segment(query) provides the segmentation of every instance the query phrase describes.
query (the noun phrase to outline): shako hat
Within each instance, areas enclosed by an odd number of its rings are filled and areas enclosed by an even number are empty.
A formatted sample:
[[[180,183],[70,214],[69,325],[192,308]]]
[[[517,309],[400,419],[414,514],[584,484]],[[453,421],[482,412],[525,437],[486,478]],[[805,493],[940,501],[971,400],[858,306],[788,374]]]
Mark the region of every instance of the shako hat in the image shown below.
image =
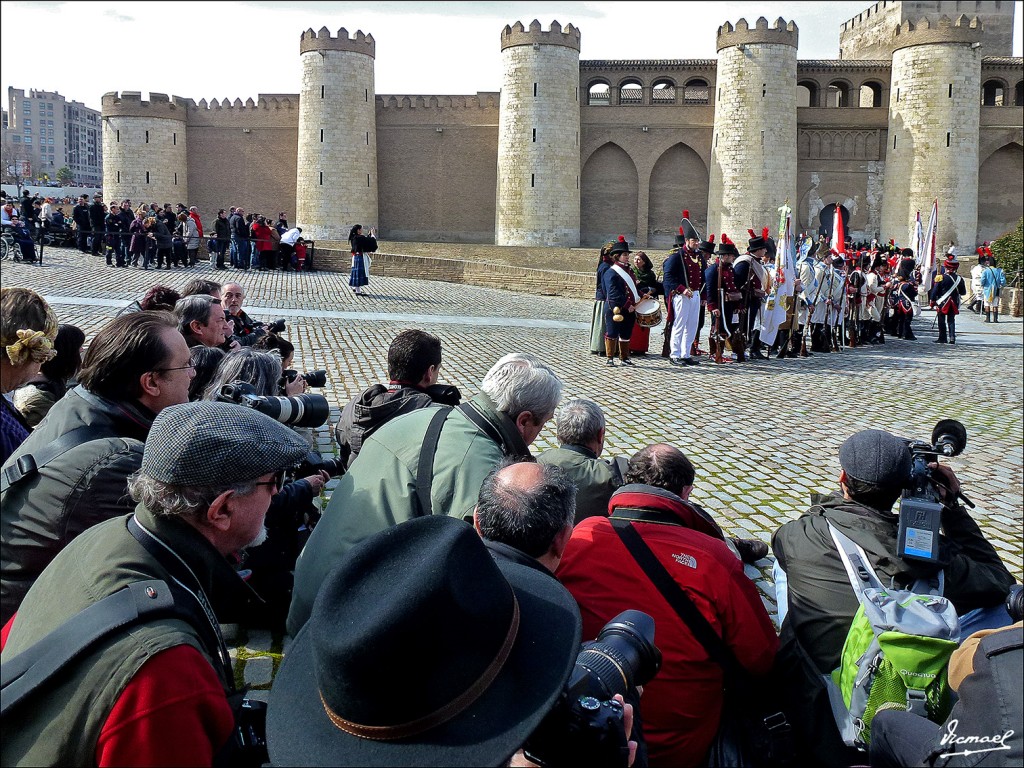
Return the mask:
[[[700,243],[698,247],[700,251],[710,255],[714,254],[715,248],[715,235],[710,233],[707,240]]]
[[[747,249],[749,253],[760,249],[766,249],[767,247],[766,241],[769,235],[769,231],[768,227],[764,227],[762,231],[761,235],[757,235],[753,229],[748,229],[749,237]]]
[[[734,243],[728,238],[727,234],[723,233],[721,235],[721,242],[719,245],[717,253],[720,255],[729,255],[738,256],[739,254],[738,250]]]
[[[677,244],[685,243],[685,239],[695,239],[699,241],[702,239],[697,231],[690,221],[688,210],[683,210],[680,225],[680,234],[684,238],[681,242],[677,239]]]
[[[526,565],[493,559],[472,526],[445,515],[417,518],[379,532],[354,547],[325,580],[314,603],[310,619],[296,637],[276,677],[268,704],[267,733],[271,762],[276,765],[447,766],[504,765],[554,706],[576,661],[581,637],[581,618],[574,599],[551,575]]]
[[[611,250],[611,255],[617,255],[623,253],[631,253],[629,246],[624,237],[625,236],[620,235],[617,241],[613,246]]]

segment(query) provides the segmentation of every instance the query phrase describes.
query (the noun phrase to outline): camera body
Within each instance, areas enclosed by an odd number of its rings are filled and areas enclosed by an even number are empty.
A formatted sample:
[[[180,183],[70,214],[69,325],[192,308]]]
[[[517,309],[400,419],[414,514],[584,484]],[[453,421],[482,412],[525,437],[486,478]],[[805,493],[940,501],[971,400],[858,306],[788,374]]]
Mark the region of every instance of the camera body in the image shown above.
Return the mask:
[[[321,426],[328,420],[330,413],[329,402],[321,395],[307,393],[291,397],[258,396],[254,387],[249,383],[238,380],[222,386],[216,401],[239,404],[252,408],[288,426],[313,428]]]
[[[264,324],[264,330],[270,333],[280,334],[285,331],[286,323],[284,319],[278,319],[272,323]]]
[[[635,688],[650,681],[661,667],[662,654],[654,644],[654,619],[647,614],[636,610],[626,610],[608,622],[593,642],[583,644],[567,683],[555,706],[525,745],[525,756],[541,765],[553,767],[583,765],[601,768],[624,768],[628,761],[628,736],[625,732],[623,706],[612,698],[619,693],[626,699]]]
[[[911,474],[900,501],[898,544],[897,553],[901,558],[937,562],[939,558],[939,535],[943,503],[936,480],[928,464],[936,462],[940,455],[949,457],[959,455],[967,445],[967,432],[962,423],[954,420],[942,420],[934,427],[931,444],[921,441],[906,441],[912,456]]]
[[[326,370],[315,370],[300,374],[294,369],[285,369],[282,373],[282,381],[281,385],[283,390],[284,384],[294,382],[296,378],[300,377],[305,380],[308,386],[320,388],[326,386],[327,378],[327,374]]]

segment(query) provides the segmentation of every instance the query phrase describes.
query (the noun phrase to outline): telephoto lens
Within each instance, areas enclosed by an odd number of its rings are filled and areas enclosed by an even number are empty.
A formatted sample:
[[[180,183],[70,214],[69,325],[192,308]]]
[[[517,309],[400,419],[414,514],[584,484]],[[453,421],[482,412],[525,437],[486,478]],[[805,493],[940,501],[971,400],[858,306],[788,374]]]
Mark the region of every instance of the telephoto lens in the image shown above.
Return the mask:
[[[320,395],[305,393],[300,395],[288,397],[269,397],[253,398],[251,402],[245,403],[285,425],[297,427],[315,428],[323,425],[328,420],[330,413],[330,407],[326,398]]]
[[[308,386],[320,388],[325,386],[327,381],[327,374],[326,370],[316,370],[302,374],[302,377],[306,382]]]

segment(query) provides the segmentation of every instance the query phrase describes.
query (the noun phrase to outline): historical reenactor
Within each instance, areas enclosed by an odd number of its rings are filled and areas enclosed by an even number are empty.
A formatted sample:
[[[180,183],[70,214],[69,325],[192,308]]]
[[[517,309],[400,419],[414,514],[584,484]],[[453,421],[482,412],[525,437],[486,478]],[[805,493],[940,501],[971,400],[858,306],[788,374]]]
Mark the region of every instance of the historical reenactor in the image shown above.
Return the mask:
[[[846,283],[847,311],[846,316],[846,343],[852,348],[858,346],[863,339],[862,330],[862,324],[864,320],[864,289],[866,281],[864,271],[867,255],[862,251],[855,253],[851,262]]]
[[[693,356],[693,347],[696,341],[699,325],[702,291],[704,284],[704,272],[702,266],[702,252],[698,250],[701,238],[688,220],[688,211],[684,211],[683,224],[675,238],[675,247],[664,264],[663,273],[669,332],[669,359],[672,364],[697,365],[698,361]]]
[[[828,351],[822,341],[822,330],[825,323],[830,290],[828,275],[829,269],[825,261],[828,256],[828,248],[819,243],[813,253],[808,253],[800,268],[800,276],[803,287],[802,297],[806,305],[806,317],[800,334],[809,326],[811,341],[811,350],[815,352]]]
[[[762,350],[763,346],[760,337],[760,326],[762,303],[769,290],[769,276],[762,262],[767,253],[768,228],[764,227],[761,235],[756,235],[752,229],[748,230],[750,236],[747,253],[739,257],[734,264],[734,273],[738,289],[743,293],[742,328],[745,337],[750,340],[749,352],[751,359],[767,359]]]
[[[1003,270],[997,266],[995,258],[989,254],[987,258],[987,263],[981,277],[981,284],[984,295],[985,322],[999,322],[1000,298],[1001,291],[1006,285],[1006,278]]]
[[[912,322],[914,315],[914,305],[917,299],[918,291],[918,284],[915,280],[915,262],[912,249],[903,249],[899,263],[895,286],[892,291],[893,327],[895,337],[907,340],[917,340],[912,328]]]
[[[929,304],[936,312],[939,330],[939,334],[934,343],[955,344],[956,340],[955,318],[959,313],[960,297],[967,294],[965,281],[957,272],[959,262],[955,254],[947,256],[943,264],[944,272],[936,275],[929,293]]]
[[[590,350],[591,354],[605,355],[604,341],[605,331],[605,298],[603,282],[604,273],[610,268],[612,260],[610,252],[615,242],[610,241],[601,246],[596,275],[596,289],[591,327]]]
[[[887,259],[884,253],[876,253],[871,259],[868,272],[865,278],[865,295],[864,304],[867,316],[867,328],[865,334],[870,344],[885,344],[885,318],[888,311],[888,294],[893,286],[889,276],[889,267]]]
[[[607,365],[613,366],[617,351],[624,365],[631,365],[629,343],[635,320],[635,306],[641,299],[631,272],[629,261],[630,248],[622,235],[611,249],[612,263],[603,276],[603,284],[606,301],[605,316],[605,338]]]
[[[699,346],[700,335],[705,324],[707,303],[706,298],[706,289],[700,293],[700,311],[696,334],[689,353],[695,358],[705,353]],[[700,263],[702,282],[708,266],[708,260],[714,256],[716,244],[714,234],[709,234],[708,239],[700,242],[697,249]]]
[[[719,259],[705,271],[705,295],[708,307],[712,315],[712,328],[709,340],[710,354],[714,355],[716,362],[723,362],[725,341],[729,340],[738,363],[745,360],[745,340],[742,334],[740,311],[743,306],[743,296],[737,286],[732,262],[739,254],[735,245],[723,232],[718,249]]]
[[[831,304],[828,317],[826,342],[831,341],[833,351],[839,351],[845,344],[845,320],[848,308],[847,301],[847,273],[846,260],[842,254],[836,254],[832,259],[832,289],[830,297]]]

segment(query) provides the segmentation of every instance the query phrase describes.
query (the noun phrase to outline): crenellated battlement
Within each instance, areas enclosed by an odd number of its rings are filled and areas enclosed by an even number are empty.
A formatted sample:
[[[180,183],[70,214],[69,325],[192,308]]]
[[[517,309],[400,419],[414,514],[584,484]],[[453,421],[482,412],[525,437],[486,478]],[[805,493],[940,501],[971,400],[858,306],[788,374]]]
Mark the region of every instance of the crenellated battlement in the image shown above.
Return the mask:
[[[480,93],[473,95],[380,95],[376,97],[377,107],[383,109],[435,109],[444,110],[495,109],[499,107],[499,93]]]
[[[538,20],[534,19],[526,29],[519,20],[513,26],[506,25],[501,33],[501,50],[512,47],[530,45],[552,45],[570,48],[579,52],[581,35],[579,30],[570,23],[563,29],[558,20],[552,21],[549,31],[545,31]]]
[[[983,24],[977,16],[968,19],[967,15],[961,14],[954,20],[944,14],[939,19],[923,17],[917,22],[905,20],[893,30],[893,50],[919,45],[951,43],[956,44],[980,44],[983,34]]]
[[[729,47],[751,44],[782,44],[797,48],[799,33],[798,27],[794,21],[787,22],[780,16],[770,27],[766,17],[759,17],[752,28],[745,18],[741,18],[734,26],[728,21],[718,28],[716,51],[720,51]]]
[[[187,110],[196,104],[193,100],[161,93],[150,93],[149,101],[142,99],[141,92],[124,91],[124,92],[108,92],[101,97],[101,112],[104,117],[120,117],[124,116],[137,117],[161,118],[185,121]]]
[[[226,97],[222,100],[214,98],[208,102],[205,98],[191,105],[189,109],[190,113],[226,110],[236,110],[240,111],[253,110],[290,110],[297,109],[299,100],[299,94],[268,96],[260,94],[255,102],[251,97],[246,99],[244,103],[239,98],[231,99]]]
[[[350,37],[347,29],[343,27],[338,30],[337,36],[333,36],[325,25],[317,32],[310,28],[303,32],[300,38],[300,55],[308,52],[329,50],[340,51],[348,51],[365,54],[375,59],[375,41],[372,34],[364,34],[361,30],[357,30],[354,36]]]

